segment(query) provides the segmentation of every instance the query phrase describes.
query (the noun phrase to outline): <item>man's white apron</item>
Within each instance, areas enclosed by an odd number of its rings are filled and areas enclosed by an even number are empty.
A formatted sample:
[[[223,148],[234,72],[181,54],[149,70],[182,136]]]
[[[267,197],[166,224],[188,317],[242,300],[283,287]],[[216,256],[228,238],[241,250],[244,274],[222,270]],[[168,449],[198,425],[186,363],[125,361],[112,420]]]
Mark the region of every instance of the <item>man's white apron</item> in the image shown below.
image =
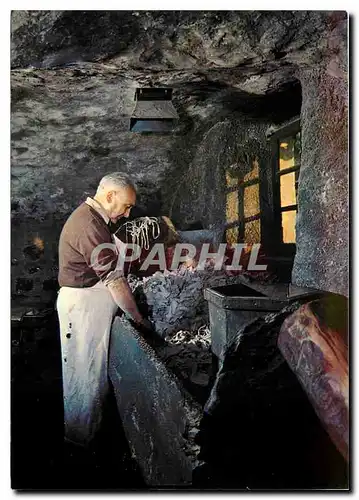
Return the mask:
[[[57,309],[59,318],[62,356],[65,438],[77,444],[87,445],[92,439],[99,428],[102,416],[102,406],[108,391],[108,355],[109,341],[112,321],[118,307],[104,283],[100,282],[92,287],[86,288],[78,288],[62,287],[59,292],[57,303]]]

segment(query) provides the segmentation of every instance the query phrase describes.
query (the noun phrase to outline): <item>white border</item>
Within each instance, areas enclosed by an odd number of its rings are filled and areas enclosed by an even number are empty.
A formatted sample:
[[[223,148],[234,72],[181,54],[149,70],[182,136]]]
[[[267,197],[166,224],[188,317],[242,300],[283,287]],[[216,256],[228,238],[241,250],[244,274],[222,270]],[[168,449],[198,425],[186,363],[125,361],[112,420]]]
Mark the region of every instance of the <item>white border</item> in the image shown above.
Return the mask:
[[[10,423],[10,337],[9,333],[10,295],[10,254],[9,250],[10,232],[9,221],[10,217],[9,164],[10,153],[9,134],[10,115],[9,102],[9,80],[10,26],[10,9],[27,10],[115,10],[122,6],[116,1],[104,0],[96,4],[85,1],[24,1],[16,0],[10,5],[2,4],[0,17],[1,27],[1,59],[3,68],[1,82],[1,90],[0,94],[2,102],[1,110],[2,126],[0,137],[2,162],[0,171],[1,201],[2,241],[0,262],[5,263],[5,269],[2,274],[3,278],[0,283],[1,299],[1,316],[3,326],[1,336],[2,343],[1,376],[2,389],[1,393],[0,450],[0,499],[8,498],[14,494],[10,489],[9,433]],[[343,2],[309,0],[297,2],[278,1],[274,3],[263,1],[254,0],[250,2],[223,2],[207,0],[203,1],[194,0],[178,2],[141,0],[132,0],[130,10],[325,10],[347,10],[354,18],[357,11],[357,2],[351,1]],[[358,268],[355,264],[358,247],[358,230],[357,205],[354,201],[356,196],[353,188],[352,213],[354,224],[352,255],[353,271],[352,293],[353,297],[352,311],[359,311],[359,299],[355,291],[354,287],[358,277]],[[358,333],[355,314],[351,337],[351,351],[352,371],[354,375],[356,362],[359,358],[357,353],[359,342],[354,340]],[[352,153],[354,158],[358,148],[359,138],[354,123],[356,113],[352,113],[352,124],[354,128],[352,136],[353,144]],[[358,50],[358,38],[354,28],[353,39],[354,45],[352,63],[356,62],[356,54]],[[354,188],[359,185],[359,179],[352,164],[353,173],[352,182]],[[357,463],[352,469],[352,481],[359,477]],[[119,493],[121,497],[128,496],[133,498],[134,494]],[[357,82],[356,73],[353,69],[353,83]],[[356,394],[356,385],[353,381],[353,398]],[[356,112],[358,99],[353,99]],[[35,495],[45,499],[47,494]],[[188,497],[189,493],[183,493],[180,497]],[[353,424],[355,412],[353,408],[352,418]],[[65,494],[68,499],[75,495]],[[352,431],[354,437],[356,445],[356,434]],[[99,497],[105,494],[94,494]],[[224,493],[215,495],[221,497]],[[353,86],[352,93],[355,98]],[[314,496],[315,492],[308,495]]]

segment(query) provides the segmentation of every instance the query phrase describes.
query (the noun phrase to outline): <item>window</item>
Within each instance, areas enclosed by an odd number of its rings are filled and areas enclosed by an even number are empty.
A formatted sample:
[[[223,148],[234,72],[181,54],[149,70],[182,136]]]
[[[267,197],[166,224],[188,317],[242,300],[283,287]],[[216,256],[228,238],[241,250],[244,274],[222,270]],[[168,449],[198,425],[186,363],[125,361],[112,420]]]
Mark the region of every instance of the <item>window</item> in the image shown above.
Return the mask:
[[[297,208],[297,199],[298,183],[300,164],[300,130],[296,134],[279,140],[279,167],[276,173],[276,182],[279,183],[281,222],[281,239],[282,243],[295,243],[295,227]]]
[[[295,251],[296,231],[296,216],[298,208],[298,187],[301,153],[301,142],[300,119],[297,118],[271,133],[269,137],[271,148],[271,158],[270,163],[264,165],[264,158],[254,158],[248,168],[243,172],[244,165],[234,164],[226,169],[226,240],[228,244],[243,242],[247,244],[261,243],[267,255],[293,258]]]
[[[227,169],[226,176],[227,195],[226,204],[226,240],[228,244],[243,242],[248,244],[259,243],[261,240],[259,175],[259,165],[256,158],[251,165],[251,170],[244,175],[239,173],[240,169],[238,165],[233,165]]]
[[[277,241],[277,249],[282,249],[282,253],[287,253],[295,250],[296,234],[296,216],[298,209],[298,184],[300,167],[301,149],[301,141],[300,120],[296,119],[287,125],[277,130],[272,134],[270,138],[272,145],[272,178],[273,200],[273,220],[274,226],[273,236]]]

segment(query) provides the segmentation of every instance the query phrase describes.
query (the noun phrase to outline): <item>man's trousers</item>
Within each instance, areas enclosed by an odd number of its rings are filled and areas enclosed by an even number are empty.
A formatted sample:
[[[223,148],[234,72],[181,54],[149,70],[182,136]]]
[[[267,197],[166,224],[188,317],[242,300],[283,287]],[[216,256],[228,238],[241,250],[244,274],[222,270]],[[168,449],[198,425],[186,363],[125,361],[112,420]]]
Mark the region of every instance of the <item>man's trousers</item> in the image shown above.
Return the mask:
[[[102,415],[103,405],[109,390],[108,375],[108,355],[110,332],[113,319],[118,307],[104,283],[100,282],[92,287],[86,288],[78,288],[62,287],[59,292],[57,303],[57,309],[59,317],[62,359],[65,439],[78,444],[88,446],[100,427]]]

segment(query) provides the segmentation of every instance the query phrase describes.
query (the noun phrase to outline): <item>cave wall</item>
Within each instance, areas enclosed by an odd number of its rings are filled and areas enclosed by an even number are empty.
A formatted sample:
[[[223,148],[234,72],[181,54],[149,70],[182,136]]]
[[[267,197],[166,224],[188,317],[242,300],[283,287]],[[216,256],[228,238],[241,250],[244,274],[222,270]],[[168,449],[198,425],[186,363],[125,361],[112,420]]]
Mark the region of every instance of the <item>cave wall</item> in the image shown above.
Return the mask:
[[[296,81],[276,92],[272,92],[263,96],[230,90],[224,90],[191,108],[193,123],[192,131],[187,136],[177,137],[170,152],[171,159],[170,168],[167,173],[168,182],[162,186],[162,198],[167,211],[178,228],[184,229],[193,224],[199,223],[205,228],[223,229],[228,220],[227,207],[229,189],[227,175],[240,184],[251,171],[252,178],[257,177],[253,172],[254,162],[258,163],[259,177],[261,185],[260,195],[261,229],[262,244],[269,250],[273,236],[271,231],[273,195],[271,188],[271,145],[267,137],[268,130],[300,115],[301,103],[301,85]]]
[[[260,168],[266,169],[269,165],[269,152],[265,134],[269,124],[264,121],[253,121],[243,116],[236,117],[234,113],[207,127],[193,154],[192,161],[177,172],[173,172],[176,182],[176,189],[166,197],[168,191],[164,190],[164,196],[166,200],[169,212],[174,221],[180,228],[200,221],[204,228],[221,227],[226,223],[226,197],[227,193],[226,178],[226,171],[231,170],[232,174],[240,179],[253,168],[252,164],[255,159],[259,160]]]
[[[161,203],[158,180],[168,167],[167,153],[171,139],[163,136],[143,136],[129,132],[129,117],[133,108],[136,82],[108,74],[104,76],[94,71],[67,70],[46,72],[20,71],[12,74],[12,112],[11,127],[12,149],[11,165],[12,229],[12,292],[16,295],[30,294],[39,298],[49,295],[42,290],[43,282],[57,276],[57,244],[62,225],[70,213],[88,196],[93,196],[99,181],[104,174],[117,170],[130,173],[138,184],[140,193],[139,203],[155,214],[160,212]],[[26,252],[26,247],[36,244],[40,252]],[[24,279],[26,288],[33,286],[32,290],[23,290]]]
[[[348,119],[347,29],[346,19],[339,16],[328,40],[324,59],[315,67],[303,68],[299,74],[302,87],[303,99],[301,116],[302,136],[302,151],[298,201],[299,208],[296,227],[297,239],[297,247],[292,276],[292,282],[298,285],[311,287],[348,296],[349,292],[349,172]]]
[[[120,170],[131,174],[139,184],[143,203],[152,205],[156,201],[145,196],[148,190],[154,195],[158,178],[168,167],[167,152],[170,140],[166,137],[157,135],[143,136],[129,132],[129,118],[134,105],[135,82],[111,74],[103,75],[99,72],[82,70],[60,70],[47,72],[16,72],[12,78],[12,115],[11,126],[12,148],[12,207],[14,216],[41,218],[55,213],[66,215],[82,201],[84,196],[93,194],[101,177],[111,171]]]

